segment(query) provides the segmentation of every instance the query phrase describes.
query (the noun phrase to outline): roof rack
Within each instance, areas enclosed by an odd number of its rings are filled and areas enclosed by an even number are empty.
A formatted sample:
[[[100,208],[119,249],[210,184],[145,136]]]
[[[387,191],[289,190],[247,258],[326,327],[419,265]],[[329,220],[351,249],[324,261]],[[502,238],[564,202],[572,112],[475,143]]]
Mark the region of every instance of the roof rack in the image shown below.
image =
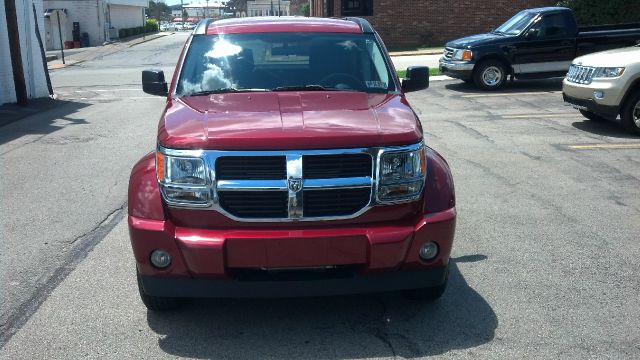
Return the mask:
[[[215,19],[209,18],[205,19],[204,19],[199,22],[194,30],[194,34],[206,34],[209,26],[214,20]]]
[[[345,20],[354,22],[359,25],[363,33],[372,34],[374,33],[373,27],[371,25],[367,20],[359,17],[344,17],[343,20]]]

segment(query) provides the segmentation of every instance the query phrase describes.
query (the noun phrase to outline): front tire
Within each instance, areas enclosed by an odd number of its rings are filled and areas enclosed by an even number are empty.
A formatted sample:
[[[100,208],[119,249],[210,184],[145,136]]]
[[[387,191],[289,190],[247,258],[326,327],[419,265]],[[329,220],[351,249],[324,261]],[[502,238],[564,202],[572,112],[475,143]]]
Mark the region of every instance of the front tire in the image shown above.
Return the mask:
[[[607,119],[601,116],[596,114],[589,111],[583,110],[579,110],[582,115],[586,118],[592,121],[598,122],[602,122],[607,120]]]
[[[640,135],[640,90],[636,90],[636,91],[632,93],[626,102],[622,110],[621,115],[621,120],[622,124],[625,129],[638,135]]]
[[[495,60],[489,60],[480,63],[477,67],[473,74],[473,79],[476,86],[482,89],[491,91],[500,89],[506,81],[508,73],[505,66],[502,62]]]
[[[178,308],[181,304],[179,299],[175,298],[163,297],[151,296],[145,293],[143,288],[140,274],[137,271],[137,279],[139,294],[142,301],[149,311],[161,312],[173,310]]]

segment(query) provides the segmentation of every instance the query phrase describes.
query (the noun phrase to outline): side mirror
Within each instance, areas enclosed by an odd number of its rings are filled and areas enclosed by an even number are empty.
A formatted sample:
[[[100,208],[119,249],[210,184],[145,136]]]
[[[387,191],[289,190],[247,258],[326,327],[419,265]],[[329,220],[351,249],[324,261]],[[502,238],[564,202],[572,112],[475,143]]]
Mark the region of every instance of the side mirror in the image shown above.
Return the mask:
[[[411,92],[429,88],[429,68],[425,66],[414,66],[408,68],[406,73],[406,77],[402,81],[402,88],[403,92]]]
[[[144,92],[153,95],[164,96],[168,96],[168,87],[162,70],[153,69],[149,70],[144,70],[142,73],[142,83]]]
[[[525,38],[529,40],[537,38],[539,33],[539,29],[533,29],[533,28],[528,30],[525,36]]]

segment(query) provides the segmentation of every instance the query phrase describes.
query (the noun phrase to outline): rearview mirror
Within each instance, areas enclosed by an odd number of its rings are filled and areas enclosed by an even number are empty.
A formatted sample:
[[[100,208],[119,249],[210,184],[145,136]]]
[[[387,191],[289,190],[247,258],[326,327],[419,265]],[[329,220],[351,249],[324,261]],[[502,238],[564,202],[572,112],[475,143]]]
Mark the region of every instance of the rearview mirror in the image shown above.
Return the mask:
[[[162,96],[167,96],[168,92],[168,87],[162,70],[151,69],[149,70],[144,70],[142,73],[142,79],[143,91],[148,94]]]
[[[402,88],[403,92],[411,92],[429,88],[429,68],[425,66],[414,66],[408,68],[406,73],[406,77],[402,81]]]

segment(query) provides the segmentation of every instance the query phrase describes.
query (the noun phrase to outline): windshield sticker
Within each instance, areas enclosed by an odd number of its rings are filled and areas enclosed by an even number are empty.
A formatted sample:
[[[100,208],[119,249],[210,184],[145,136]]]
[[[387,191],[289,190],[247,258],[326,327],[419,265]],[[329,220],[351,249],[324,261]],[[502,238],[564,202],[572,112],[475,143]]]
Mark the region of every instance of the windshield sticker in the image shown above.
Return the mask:
[[[384,83],[380,81],[365,81],[367,87],[370,88],[386,89],[387,87],[388,86]]]

